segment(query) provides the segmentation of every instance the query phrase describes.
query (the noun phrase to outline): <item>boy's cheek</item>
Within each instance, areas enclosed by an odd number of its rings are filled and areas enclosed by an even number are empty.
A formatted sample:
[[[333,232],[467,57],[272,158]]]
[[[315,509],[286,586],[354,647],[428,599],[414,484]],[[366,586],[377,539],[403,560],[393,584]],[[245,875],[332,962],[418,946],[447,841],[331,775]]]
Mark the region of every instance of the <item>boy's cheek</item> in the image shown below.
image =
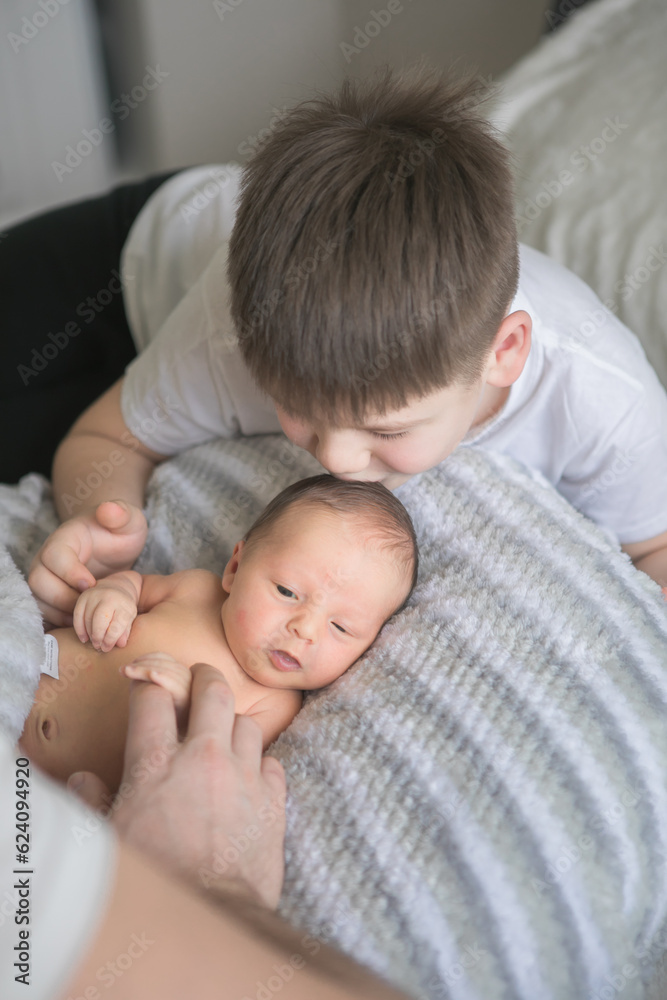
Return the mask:
[[[313,434],[307,425],[287,416],[277,405],[276,412],[280,424],[284,433],[289,440],[301,447],[310,450],[307,446],[313,438]]]

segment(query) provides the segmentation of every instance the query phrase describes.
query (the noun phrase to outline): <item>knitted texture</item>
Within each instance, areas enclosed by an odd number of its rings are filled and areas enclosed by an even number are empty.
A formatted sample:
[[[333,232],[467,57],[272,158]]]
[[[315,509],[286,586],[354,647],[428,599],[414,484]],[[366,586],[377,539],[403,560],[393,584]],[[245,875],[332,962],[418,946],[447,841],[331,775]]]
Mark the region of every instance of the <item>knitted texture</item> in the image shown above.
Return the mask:
[[[285,766],[289,788],[285,886],[279,912],[310,934],[301,940],[306,961],[320,939],[331,942],[416,996],[457,1000],[569,1000],[620,995],[639,1000],[664,951],[667,922],[667,615],[660,589],[542,479],[508,459],[465,446],[437,469],[411,480],[397,492],[413,516],[421,550],[420,582],[407,608],[388,624],[364,658],[329,688],[307,696],[303,709],[270,750]],[[234,544],[269,498],[284,485],[319,469],[312,459],[277,436],[203,445],[160,467],[152,480],[147,510],[152,530],[137,569],[165,573],[193,565],[220,571]],[[11,518],[14,557],[24,566],[41,539],[34,521],[46,522],[47,488],[34,510]]]

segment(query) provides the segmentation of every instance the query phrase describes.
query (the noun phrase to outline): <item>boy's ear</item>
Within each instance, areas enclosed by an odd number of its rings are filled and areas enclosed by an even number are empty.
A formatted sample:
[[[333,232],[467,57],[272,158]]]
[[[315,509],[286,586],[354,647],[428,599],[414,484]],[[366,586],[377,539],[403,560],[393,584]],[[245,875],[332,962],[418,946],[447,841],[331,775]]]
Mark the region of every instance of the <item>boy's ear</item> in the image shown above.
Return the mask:
[[[245,546],[245,541],[241,539],[235,546],[231,557],[225,567],[222,577],[222,588],[228,593],[230,593],[233,582],[240,563],[243,550]]]
[[[519,377],[526,363],[531,346],[532,321],[529,314],[523,310],[518,310],[505,317],[499,328],[490,353],[485,379],[488,384],[498,387],[506,387],[512,385]]]

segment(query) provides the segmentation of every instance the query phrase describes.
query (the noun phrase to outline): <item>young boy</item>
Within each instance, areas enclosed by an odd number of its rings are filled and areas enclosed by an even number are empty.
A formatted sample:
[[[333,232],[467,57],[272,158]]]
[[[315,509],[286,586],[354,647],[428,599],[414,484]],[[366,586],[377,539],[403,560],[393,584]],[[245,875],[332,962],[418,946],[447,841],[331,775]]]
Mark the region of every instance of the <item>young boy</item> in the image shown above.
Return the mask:
[[[385,621],[405,604],[417,580],[418,550],[411,519],[402,504],[380,484],[346,483],[324,474],[297,482],[277,495],[235,547],[221,578],[205,570],[184,571],[168,576],[143,576],[131,570],[110,575],[79,597],[74,613],[74,627],[53,630],[61,678],[43,675],[20,741],[26,753],[50,775],[65,781],[75,770],[92,770],[114,791],[120,782],[128,717],[128,678],[152,680],[169,689],[181,714],[189,703],[190,671],[182,663],[205,662],[219,668],[234,691],[236,713],[252,716],[260,726],[265,749],[290,722],[301,706],[302,692],[326,686],[346,671],[373,642]]]
[[[51,622],[67,622],[78,592],[97,576],[131,565],[143,546],[146,528],[141,509],[146,482],[155,464],[187,447],[215,437],[279,431],[310,452],[333,474],[341,479],[379,481],[390,489],[443,461],[460,444],[499,450],[542,472],[571,503],[613,535],[641,570],[667,584],[667,396],[635,338],[578,278],[537,252],[517,244],[509,157],[480,111],[479,85],[420,68],[400,76],[387,69],[371,82],[345,81],[338,95],[317,97],[286,112],[239,177],[231,169],[204,207],[195,208],[207,190],[202,171],[185,172],[167,181],[149,200],[132,227],[123,255],[127,313],[141,353],[119,380],[75,424],[56,455],[53,476],[56,503],[65,522],[36,557],[29,580]],[[123,509],[94,506],[106,498],[126,501]]]

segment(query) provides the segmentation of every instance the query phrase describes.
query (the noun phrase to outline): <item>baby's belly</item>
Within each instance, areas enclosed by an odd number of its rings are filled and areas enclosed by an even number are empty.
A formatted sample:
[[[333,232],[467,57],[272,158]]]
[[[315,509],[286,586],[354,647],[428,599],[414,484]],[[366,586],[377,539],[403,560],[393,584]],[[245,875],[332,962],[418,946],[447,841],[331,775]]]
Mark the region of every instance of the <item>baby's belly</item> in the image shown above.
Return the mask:
[[[94,650],[90,643],[82,644],[72,628],[58,628],[51,631],[58,644],[58,680],[43,675],[31,713],[36,733],[44,732],[43,726],[48,721],[50,738],[38,738],[32,756],[48,773],[63,781],[75,770],[90,770],[97,774],[111,790],[115,791],[120,783],[129,715],[129,694],[131,683],[118,669],[136,655],[118,648],[106,653]]]

